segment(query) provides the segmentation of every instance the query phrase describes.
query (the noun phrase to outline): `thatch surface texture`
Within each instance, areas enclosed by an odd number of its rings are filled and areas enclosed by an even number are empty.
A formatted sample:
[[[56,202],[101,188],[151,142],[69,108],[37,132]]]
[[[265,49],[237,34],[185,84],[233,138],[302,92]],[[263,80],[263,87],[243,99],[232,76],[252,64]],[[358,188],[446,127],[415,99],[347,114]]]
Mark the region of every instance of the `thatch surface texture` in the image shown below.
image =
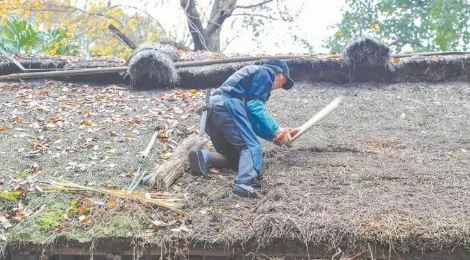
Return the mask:
[[[470,141],[467,130],[470,107],[468,83],[460,82],[430,84],[421,82],[389,84],[365,83],[341,85],[300,81],[292,91],[274,91],[266,106],[283,126],[298,127],[338,95],[346,96],[342,107],[324,119],[298,140],[293,149],[282,149],[263,141],[263,178],[260,191],[267,198],[261,201],[239,198],[231,193],[235,173],[227,170],[211,173],[209,178],[193,177],[187,172],[166,195],[179,199],[184,215],[136,202],[93,193],[41,192],[37,186],[51,175],[92,187],[107,187],[111,189],[126,189],[137,169],[152,170],[157,163],[161,163],[185,136],[197,130],[198,118],[192,111],[203,102],[203,92],[192,93],[186,90],[139,92],[129,91],[126,86],[91,86],[53,81],[37,81],[26,83],[0,83],[0,141],[1,164],[0,186],[2,191],[8,191],[15,187],[25,189],[24,197],[12,198],[0,197],[2,216],[8,216],[12,226],[1,230],[9,251],[20,250],[27,244],[48,245],[55,247],[92,243],[94,250],[103,250],[107,247],[132,250],[133,245],[148,243],[165,248],[198,246],[208,248],[215,246],[230,247],[243,246],[245,253],[292,243],[304,249],[325,248],[329,257],[341,251],[344,257],[351,257],[376,245],[389,249],[392,255],[420,254],[437,250],[455,251],[468,250],[470,220],[468,216],[470,185],[468,170],[470,166]],[[157,128],[161,133],[150,157],[142,162],[140,154]],[[156,192],[149,186],[145,186],[138,191]],[[113,242],[123,240],[118,248]],[[16,216],[21,211],[26,217]]]

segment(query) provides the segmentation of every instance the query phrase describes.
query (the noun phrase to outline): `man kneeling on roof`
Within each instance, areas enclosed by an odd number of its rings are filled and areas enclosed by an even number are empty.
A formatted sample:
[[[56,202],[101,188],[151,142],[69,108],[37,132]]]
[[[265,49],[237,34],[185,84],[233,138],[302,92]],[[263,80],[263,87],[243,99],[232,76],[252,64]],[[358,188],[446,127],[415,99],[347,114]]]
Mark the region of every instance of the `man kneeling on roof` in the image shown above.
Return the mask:
[[[220,168],[232,168],[238,170],[233,192],[242,197],[259,198],[258,194],[253,187],[257,182],[260,175],[262,155],[261,146],[257,136],[281,146],[291,147],[291,137],[297,133],[299,129],[281,128],[265,108],[265,103],[269,98],[272,90],[281,88],[288,90],[295,84],[289,76],[289,69],[286,63],[279,59],[270,59],[262,65],[249,65],[242,68],[229,77],[213,94],[209,100],[209,109],[205,131],[210,137],[217,154],[199,149],[189,153],[190,167],[192,174],[206,176],[209,166]]]

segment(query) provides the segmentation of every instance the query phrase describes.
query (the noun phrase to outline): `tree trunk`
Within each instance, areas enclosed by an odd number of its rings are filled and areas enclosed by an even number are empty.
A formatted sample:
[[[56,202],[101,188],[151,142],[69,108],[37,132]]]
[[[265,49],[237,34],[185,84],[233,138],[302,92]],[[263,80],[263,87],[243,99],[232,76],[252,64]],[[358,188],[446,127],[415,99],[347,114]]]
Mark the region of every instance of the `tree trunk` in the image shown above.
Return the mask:
[[[128,46],[133,50],[135,50],[138,46],[129,38],[116,27],[113,25],[111,23],[108,27],[109,30],[124,43]]]
[[[208,50],[210,50],[216,52],[220,52],[220,34],[221,28],[219,28],[206,36],[206,42],[208,46]]]
[[[194,51],[203,50],[218,52],[220,51],[220,35],[221,27],[224,22],[232,13],[236,6],[237,0],[221,0],[215,1],[212,7],[211,16],[205,29],[202,25],[202,22],[199,14],[196,8],[195,0],[180,0],[180,4],[185,11],[188,21],[189,30],[193,39],[194,47]]]

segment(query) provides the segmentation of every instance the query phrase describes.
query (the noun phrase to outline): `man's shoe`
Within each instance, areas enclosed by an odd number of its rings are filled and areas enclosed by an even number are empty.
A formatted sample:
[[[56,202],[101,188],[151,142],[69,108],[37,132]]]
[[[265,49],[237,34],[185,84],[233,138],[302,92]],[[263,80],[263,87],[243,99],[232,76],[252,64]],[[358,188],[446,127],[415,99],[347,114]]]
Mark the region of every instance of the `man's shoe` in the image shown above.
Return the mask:
[[[207,176],[207,164],[204,158],[202,151],[199,148],[198,150],[189,152],[189,160],[191,173],[194,175],[200,175]]]
[[[260,196],[253,187],[250,186],[245,184],[235,184],[234,188],[233,189],[233,193],[237,195],[242,197],[246,197],[250,198],[259,199],[260,197]]]
[[[252,185],[253,188],[260,189],[261,188],[261,184],[260,181],[256,180],[255,180]]]

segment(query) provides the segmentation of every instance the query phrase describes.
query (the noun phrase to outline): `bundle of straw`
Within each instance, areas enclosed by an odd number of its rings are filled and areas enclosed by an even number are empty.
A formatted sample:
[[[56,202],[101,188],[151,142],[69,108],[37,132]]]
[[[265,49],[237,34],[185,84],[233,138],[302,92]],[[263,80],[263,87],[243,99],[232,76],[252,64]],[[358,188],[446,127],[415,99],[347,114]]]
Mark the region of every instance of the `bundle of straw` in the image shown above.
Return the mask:
[[[183,199],[170,198],[169,196],[161,194],[153,194],[140,191],[141,192],[133,192],[127,195],[125,190],[115,190],[109,189],[88,187],[71,182],[57,179],[55,178],[49,178],[51,179],[45,182],[51,186],[43,186],[39,187],[44,191],[66,191],[70,192],[75,191],[81,191],[92,192],[110,195],[126,199],[129,199],[141,202],[142,203],[148,203],[171,210],[178,213],[182,213],[180,206],[177,202]]]
[[[203,146],[209,140],[200,138],[197,134],[193,133],[183,140],[179,146],[175,150],[172,155],[170,159],[166,161],[162,164],[157,166],[157,168],[154,173],[151,174],[152,177],[149,179],[150,184],[156,186],[157,190],[165,190],[169,189],[172,184],[179,178],[183,175],[185,171],[185,167],[188,162],[188,157],[189,151],[194,150]]]

